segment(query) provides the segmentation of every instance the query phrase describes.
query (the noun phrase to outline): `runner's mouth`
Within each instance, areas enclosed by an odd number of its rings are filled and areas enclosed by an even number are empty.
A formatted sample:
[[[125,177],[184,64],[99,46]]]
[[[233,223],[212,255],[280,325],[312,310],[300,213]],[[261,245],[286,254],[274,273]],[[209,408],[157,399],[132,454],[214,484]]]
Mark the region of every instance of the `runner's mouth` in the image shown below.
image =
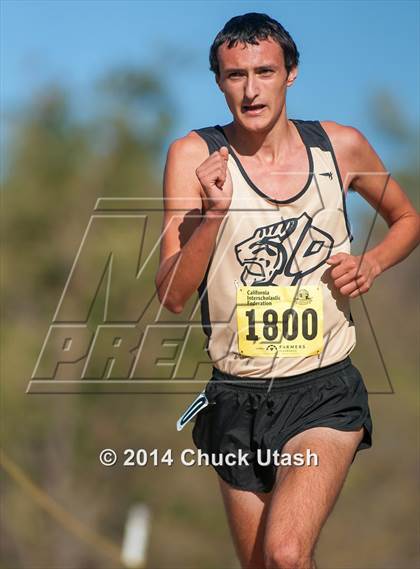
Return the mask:
[[[242,111],[245,113],[253,114],[257,114],[263,110],[266,106],[267,105],[260,104],[257,104],[253,105],[242,105]]]

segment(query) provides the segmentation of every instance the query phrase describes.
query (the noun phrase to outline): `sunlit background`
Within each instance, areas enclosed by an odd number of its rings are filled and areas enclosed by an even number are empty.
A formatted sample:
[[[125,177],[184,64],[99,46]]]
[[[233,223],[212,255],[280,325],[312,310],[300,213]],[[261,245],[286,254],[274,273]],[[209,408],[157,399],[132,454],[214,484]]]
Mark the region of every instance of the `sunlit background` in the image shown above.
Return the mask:
[[[288,94],[288,117],[336,121],[361,129],[418,208],[419,157],[419,2],[387,1],[266,2],[2,1],[1,6],[1,102],[2,294],[3,298],[1,416],[3,454],[2,463],[1,569],[101,569],[128,567],[210,569],[238,569],[213,469],[181,466],[102,467],[97,457],[103,448],[172,448],[175,455],[192,445],[190,424],[179,434],[174,423],[194,396],[190,394],[25,394],[97,198],[160,198],[163,166],[169,142],[193,129],[230,121],[229,111],[208,67],[208,49],[215,35],[232,16],[251,11],[264,12],[279,20],[293,37],[302,56],[298,80]],[[373,419],[373,448],[358,455],[336,507],[321,535],[316,555],[320,569],[414,569],[420,566],[418,547],[418,378],[418,252],[382,275],[366,295],[351,302],[359,340],[351,358],[366,380]],[[93,289],[100,291],[88,319],[91,332],[102,322],[105,279],[101,279],[104,250],[118,252],[120,274],[113,280],[114,311],[129,314],[138,311],[151,299],[145,319],[137,326],[139,335],[158,310],[153,281],[159,257],[155,253],[135,289],[123,279],[138,256],[138,225],[123,230],[115,225],[90,244],[89,257],[72,284],[73,310],[82,310]],[[386,225],[360,197],[350,192],[348,202],[356,254],[376,244],[386,233]],[[106,381],[110,364],[99,350],[89,375]],[[129,562],[128,546],[135,537],[144,544],[143,560]],[[149,244],[158,239],[161,219],[157,213],[147,228]],[[52,382],[71,378],[71,366],[60,365]],[[198,341],[189,352],[189,365],[204,358]],[[210,365],[199,365],[200,379],[209,379]],[[168,313],[164,317],[175,324],[185,317]],[[201,383],[189,387],[190,392],[202,390]]]

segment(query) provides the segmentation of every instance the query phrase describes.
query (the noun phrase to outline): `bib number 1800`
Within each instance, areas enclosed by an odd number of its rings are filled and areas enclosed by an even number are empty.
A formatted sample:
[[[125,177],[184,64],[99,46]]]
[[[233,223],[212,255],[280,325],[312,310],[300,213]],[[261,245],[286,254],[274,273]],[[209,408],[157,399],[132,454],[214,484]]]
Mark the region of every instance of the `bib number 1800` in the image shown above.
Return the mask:
[[[322,351],[323,341],[323,315],[322,292],[318,286],[308,285],[298,290],[293,286],[241,287],[237,288],[237,314],[239,350],[242,355],[266,357],[292,357],[318,354]]]
[[[303,337],[307,340],[311,340],[316,337],[318,328],[318,319],[316,311],[311,308],[305,309],[300,315],[295,309],[289,308],[284,311],[282,315],[281,330],[285,339],[290,340],[295,340],[298,336],[300,330]],[[265,339],[270,340],[276,340],[279,335],[279,316],[276,310],[268,309],[263,312],[262,317],[262,333]],[[246,339],[252,341],[259,341],[259,336],[255,333],[256,315],[256,310],[252,309],[245,312],[248,319],[248,328],[249,332],[246,336]],[[299,324],[299,314],[302,320]]]

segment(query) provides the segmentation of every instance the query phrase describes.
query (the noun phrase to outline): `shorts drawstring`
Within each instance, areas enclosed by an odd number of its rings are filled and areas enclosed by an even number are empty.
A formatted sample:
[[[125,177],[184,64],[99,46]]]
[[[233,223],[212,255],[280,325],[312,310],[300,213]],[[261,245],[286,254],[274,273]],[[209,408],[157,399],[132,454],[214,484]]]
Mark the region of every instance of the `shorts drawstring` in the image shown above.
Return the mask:
[[[252,411],[257,412],[259,407],[257,399],[255,396],[251,396],[251,407]]]
[[[274,401],[272,397],[269,393],[267,393],[266,398],[266,404],[268,408],[267,414],[269,415],[273,415],[273,407],[275,402]]]

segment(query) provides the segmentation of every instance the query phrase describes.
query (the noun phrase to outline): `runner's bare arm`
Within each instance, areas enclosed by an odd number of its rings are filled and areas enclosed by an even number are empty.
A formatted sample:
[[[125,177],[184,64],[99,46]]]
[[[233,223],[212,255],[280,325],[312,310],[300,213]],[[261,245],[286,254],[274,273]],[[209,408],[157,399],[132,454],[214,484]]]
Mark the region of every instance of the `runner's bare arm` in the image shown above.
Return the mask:
[[[398,183],[385,168],[380,158],[361,132],[354,128],[328,121],[322,123],[330,138],[335,151],[345,188],[350,187],[356,191],[378,212],[388,225],[389,229],[384,239],[377,245],[365,253],[365,257],[375,265],[380,273],[398,263],[408,256],[420,242],[420,218],[414,206],[404,191]]]
[[[191,132],[186,136],[175,141],[171,145],[168,152],[164,176],[164,215],[160,248],[160,258],[159,269],[155,278],[155,282],[160,302],[173,313],[181,313],[188,299],[195,293],[205,275],[214,247],[218,230],[224,216],[202,214],[203,201],[205,194],[196,173],[197,168],[209,158],[207,145],[198,134]]]

